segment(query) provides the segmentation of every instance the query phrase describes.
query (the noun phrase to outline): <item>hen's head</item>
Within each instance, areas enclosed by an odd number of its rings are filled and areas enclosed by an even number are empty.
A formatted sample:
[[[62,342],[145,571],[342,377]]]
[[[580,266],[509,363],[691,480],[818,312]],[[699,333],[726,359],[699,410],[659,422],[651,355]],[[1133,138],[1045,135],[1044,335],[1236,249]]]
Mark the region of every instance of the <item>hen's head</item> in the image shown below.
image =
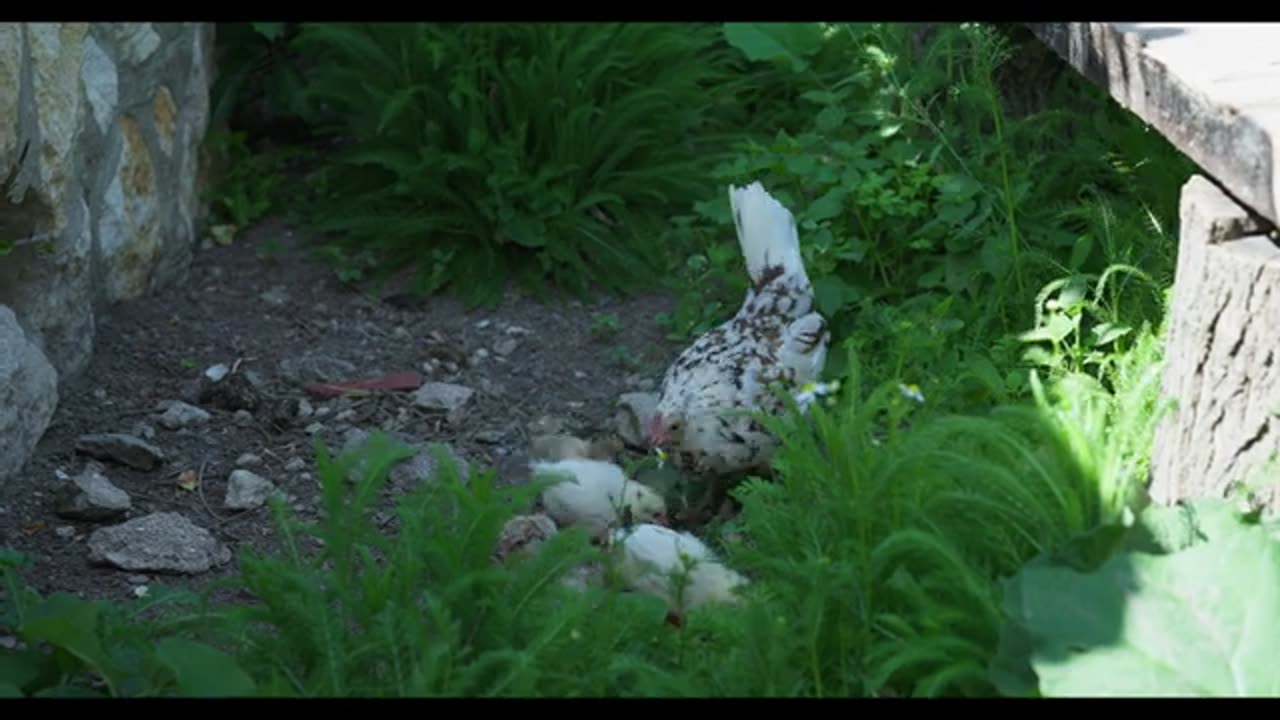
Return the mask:
[[[680,415],[655,412],[649,421],[647,431],[647,442],[651,448],[671,449],[680,443],[685,425],[685,419]]]

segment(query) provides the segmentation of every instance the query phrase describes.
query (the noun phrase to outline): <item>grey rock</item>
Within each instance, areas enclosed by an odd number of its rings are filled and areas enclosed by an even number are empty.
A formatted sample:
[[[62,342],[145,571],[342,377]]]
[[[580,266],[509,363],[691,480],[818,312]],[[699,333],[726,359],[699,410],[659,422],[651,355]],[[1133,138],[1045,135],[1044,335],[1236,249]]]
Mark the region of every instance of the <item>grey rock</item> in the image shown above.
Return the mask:
[[[131,431],[132,434],[145,440],[153,440],[157,433],[156,429],[145,422],[139,422],[134,425]]]
[[[59,538],[66,539],[74,538],[76,534],[75,528],[71,526],[60,526],[55,529],[55,533]]]
[[[301,458],[295,457],[288,461],[285,466],[285,470],[289,472],[298,472],[306,469],[307,465],[306,461]]]
[[[657,382],[652,378],[634,374],[627,377],[624,382],[627,387],[640,392],[651,392],[656,388]]]
[[[566,434],[570,426],[569,421],[562,417],[550,415],[543,415],[529,423],[527,430],[530,436]]]
[[[472,389],[465,386],[450,383],[436,382],[429,382],[424,384],[415,392],[413,402],[420,407],[430,410],[449,412],[454,412],[462,408],[470,399],[474,393]]]
[[[278,492],[276,486],[268,480],[243,468],[232,471],[228,479],[227,491],[224,500],[225,507],[235,510],[252,510],[263,506],[272,494]]]
[[[50,423],[59,400],[57,372],[41,350],[27,338],[12,310],[0,304],[0,479],[17,472],[23,467]]]
[[[450,446],[441,443],[423,444],[415,443],[405,435],[398,433],[390,433],[391,437],[407,446],[414,454],[392,466],[388,474],[389,481],[403,490],[434,478],[439,469],[435,454],[435,447],[440,447],[451,460],[457,469],[460,479],[464,482],[469,479],[469,467],[464,457],[459,454]],[[350,428],[344,435],[342,450],[343,454],[358,449],[369,440],[370,432],[359,428]],[[353,483],[359,480],[365,464],[359,462],[349,473],[347,479]]]
[[[287,304],[289,300],[289,295],[285,286],[277,285],[263,292],[259,295],[259,299],[268,305],[279,308]]]
[[[206,422],[211,418],[210,413],[200,408],[181,401],[172,401],[157,419],[158,424],[170,430],[175,430]]]
[[[111,521],[123,517],[131,507],[131,499],[128,493],[114,485],[105,475],[102,465],[90,462],[78,476],[70,479],[56,491],[54,502],[54,512],[62,518],[95,522]]]
[[[499,356],[509,356],[518,348],[519,342],[515,337],[506,337],[497,341],[493,348],[493,352]]]
[[[162,512],[147,515],[113,526],[95,530],[88,538],[89,558],[92,563],[110,565],[124,570],[161,573],[198,574],[225,564],[231,560],[231,550],[211,535],[206,529],[196,525],[180,514],[172,512]]]
[[[204,375],[209,381],[215,383],[219,382],[227,376],[230,371],[230,367],[222,362],[209,367],[205,370]]]
[[[505,436],[505,432],[495,429],[484,429],[476,432],[473,436],[476,442],[487,444],[500,444]]]
[[[237,457],[235,464],[241,467],[256,467],[262,465],[263,461],[261,457],[255,454],[246,452]]]
[[[443,444],[434,444],[430,446],[420,446],[413,457],[394,466],[389,473],[389,478],[399,488],[410,488],[420,483],[436,480],[441,469],[436,457],[434,447],[439,446],[454,466],[460,480],[465,483],[469,480],[470,470],[468,462],[450,446]]]
[[[629,446],[640,448],[647,448],[646,429],[648,421],[652,418],[656,410],[658,398],[656,393],[633,392],[624,394],[618,400],[614,420],[614,429],[618,436]]]
[[[514,516],[504,525],[494,552],[494,559],[502,563],[514,555],[519,554],[533,553],[548,539],[557,533],[557,526],[549,516],[541,513]]]
[[[149,471],[161,465],[166,459],[164,452],[157,447],[132,435],[120,433],[86,434],[77,439],[75,450],[101,460],[109,460],[127,465],[143,471]]]

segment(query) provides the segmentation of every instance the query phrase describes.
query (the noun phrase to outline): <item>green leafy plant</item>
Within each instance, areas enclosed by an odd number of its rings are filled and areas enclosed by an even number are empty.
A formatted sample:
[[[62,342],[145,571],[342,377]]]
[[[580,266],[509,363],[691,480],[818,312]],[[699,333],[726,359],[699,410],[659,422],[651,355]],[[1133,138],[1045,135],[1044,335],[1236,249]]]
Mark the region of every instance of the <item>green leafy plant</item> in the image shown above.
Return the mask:
[[[1071,558],[1040,556],[1005,584],[1006,643],[992,673],[1008,694],[1041,694],[1045,696],[1274,696],[1280,689],[1271,662],[1271,642],[1280,632],[1280,536],[1274,523],[1260,524],[1256,516],[1240,515],[1228,501],[1206,497],[1174,507],[1150,507],[1129,526],[1108,526],[1110,542],[1094,544],[1093,552]]]
[[[0,650],[0,697],[104,697],[183,696],[189,697],[254,696],[256,684],[225,651],[180,635],[181,623],[144,621],[143,614],[165,604],[190,603],[191,597],[183,593],[164,593],[127,609],[61,592],[44,597],[22,584],[17,570],[31,562],[29,557],[6,549],[0,555],[0,571],[6,587],[7,604],[0,616],[0,630],[20,638],[25,647]]]

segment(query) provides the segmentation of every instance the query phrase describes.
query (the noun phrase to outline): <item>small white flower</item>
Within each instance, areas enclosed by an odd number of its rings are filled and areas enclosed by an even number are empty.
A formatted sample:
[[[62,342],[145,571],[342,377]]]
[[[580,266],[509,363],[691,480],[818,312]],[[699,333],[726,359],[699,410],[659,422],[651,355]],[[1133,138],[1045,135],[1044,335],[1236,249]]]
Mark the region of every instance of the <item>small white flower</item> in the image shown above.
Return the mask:
[[[820,397],[833,394],[838,391],[840,384],[839,379],[828,383],[809,382],[804,384],[799,392],[795,395],[795,399],[801,410],[805,410],[815,400]]]
[[[926,401],[917,385],[913,384],[899,384],[899,389],[903,396],[916,402],[922,404]]]
[[[659,468],[664,467],[668,457],[666,450],[660,447],[654,447],[654,453],[657,458],[657,464]]]
[[[133,588],[133,594],[138,598],[146,598],[149,594],[149,587],[146,585],[138,585]]]

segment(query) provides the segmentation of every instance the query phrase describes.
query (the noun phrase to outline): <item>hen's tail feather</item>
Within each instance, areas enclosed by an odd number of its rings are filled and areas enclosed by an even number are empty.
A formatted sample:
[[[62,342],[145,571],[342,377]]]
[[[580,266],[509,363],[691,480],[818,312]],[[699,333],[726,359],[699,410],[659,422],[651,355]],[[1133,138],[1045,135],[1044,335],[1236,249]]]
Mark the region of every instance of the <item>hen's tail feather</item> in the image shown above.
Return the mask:
[[[791,212],[768,193],[757,180],[744,188],[730,186],[729,191],[733,217],[740,246],[752,285],[758,289],[779,276],[795,277],[807,290],[809,283],[800,249],[795,220]]]

